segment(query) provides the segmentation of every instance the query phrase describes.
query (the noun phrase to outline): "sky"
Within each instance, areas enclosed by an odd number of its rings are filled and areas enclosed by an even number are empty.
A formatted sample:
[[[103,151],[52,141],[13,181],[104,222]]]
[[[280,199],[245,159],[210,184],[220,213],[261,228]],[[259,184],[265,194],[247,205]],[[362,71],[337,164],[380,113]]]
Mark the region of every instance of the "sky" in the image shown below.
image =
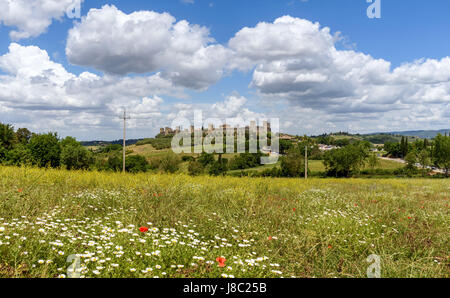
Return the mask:
[[[57,132],[62,137],[70,135],[80,140],[116,140],[122,137],[121,115],[125,108],[131,118],[128,122],[128,138],[154,137],[160,127],[171,126],[185,118],[192,122],[195,109],[202,112],[205,125],[215,119],[240,119],[245,122],[278,119],[282,133],[315,135],[340,131],[363,133],[431,129],[448,129],[450,125],[450,76],[449,1],[379,0],[381,18],[368,18],[367,10],[372,3],[361,0],[103,0],[0,0],[0,122],[12,124],[15,128],[26,127],[35,132]]]

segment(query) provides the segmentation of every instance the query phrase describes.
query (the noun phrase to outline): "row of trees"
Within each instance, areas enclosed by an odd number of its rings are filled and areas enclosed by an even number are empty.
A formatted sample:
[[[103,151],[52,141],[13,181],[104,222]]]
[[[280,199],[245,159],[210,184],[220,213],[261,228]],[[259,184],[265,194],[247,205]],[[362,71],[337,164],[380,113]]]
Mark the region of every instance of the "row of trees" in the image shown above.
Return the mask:
[[[59,139],[56,133],[38,134],[31,133],[28,129],[24,128],[16,130],[10,125],[0,123],[0,160],[3,164],[12,165],[35,165],[41,167],[58,167],[63,166],[69,169],[88,169],[93,162],[93,154],[84,147],[72,137],[67,137],[63,139]]]
[[[429,141],[428,139],[418,140],[412,143],[409,142],[407,137],[402,137],[401,143],[386,143],[384,148],[388,156],[398,158],[404,158],[407,163],[407,168],[411,173],[417,170],[416,164],[420,164],[424,174],[426,172],[428,167],[433,166],[444,169],[447,175],[450,169],[450,136],[438,134],[433,140]]]
[[[0,123],[0,163],[8,165],[33,165],[41,167],[62,167],[72,170],[83,170],[92,169],[116,171],[122,171],[122,145],[109,145],[101,148],[95,152],[87,149],[72,137],[58,138],[57,133],[37,134],[31,133],[28,129],[23,128],[16,130],[10,125]],[[377,156],[370,152],[371,144],[366,141],[358,141],[350,143],[341,148],[329,151],[325,153],[321,152],[316,144],[317,140],[304,137],[297,143],[281,140],[280,145],[283,155],[280,168],[273,168],[262,173],[267,176],[286,177],[302,177],[305,173],[305,150],[308,150],[308,158],[313,159],[322,159],[325,165],[328,176],[339,177],[348,177],[353,173],[358,172],[366,165],[374,169],[378,162]],[[182,158],[171,151],[161,157],[148,161],[145,157],[131,154],[126,157],[126,170],[133,173],[157,170],[170,173],[174,173],[178,171],[182,162],[189,162],[188,169],[189,174],[194,175],[208,174],[217,176],[223,174],[229,170],[243,170],[260,166],[262,153],[252,154],[248,153],[240,154],[229,160],[218,155],[204,153],[197,157],[186,156]],[[403,137],[400,143],[386,143],[385,148],[389,156],[404,158],[407,163],[406,169],[413,174],[417,169],[417,164],[423,165],[425,174],[427,167],[433,165],[445,170],[448,175],[450,167],[450,137],[439,135],[433,140],[420,140],[410,143],[407,138]],[[168,140],[148,139],[149,144],[156,142],[162,146],[167,146]]]
[[[351,144],[351,140],[347,138],[336,139],[330,135],[323,135],[316,137],[316,141],[318,144],[331,145],[341,147],[343,147]],[[349,134],[345,134],[343,135],[347,135]]]
[[[303,177],[305,174],[305,151],[308,150],[308,159],[313,160],[323,160],[325,166],[327,170],[327,175],[337,177],[348,177],[353,172],[357,172],[367,163],[372,169],[377,165],[378,159],[376,155],[370,153],[371,143],[364,141],[349,143],[341,148],[325,152],[321,152],[316,143],[318,141],[304,136],[300,142],[292,146],[281,159],[281,167],[278,173],[272,170],[271,173],[281,177]]]
[[[121,152],[123,146],[116,144],[109,145],[101,148],[95,152],[87,149],[73,137],[68,137],[60,139],[56,133],[38,134],[31,133],[28,129],[24,128],[16,130],[10,125],[0,123],[0,163],[7,165],[31,165],[40,167],[65,168],[69,170],[91,170],[95,169],[103,171],[122,171],[123,163],[123,158]],[[138,155],[129,155],[126,159],[126,170],[133,173],[142,172],[146,172],[150,170],[160,169],[165,172],[177,172],[181,159],[173,153],[149,163],[145,157]]]
[[[209,154],[204,152],[198,157],[191,160],[188,167],[188,171],[190,175],[195,176],[201,175],[207,173],[210,175],[217,176],[225,174],[230,168],[230,164],[234,166],[235,162],[240,164],[241,161],[237,162],[234,160],[230,161],[227,159],[222,157],[222,153],[218,155],[218,159],[216,159],[214,154]],[[241,165],[245,165],[248,161],[243,160]],[[252,159],[251,154],[246,157]],[[238,155],[237,159],[241,158]],[[243,159],[247,159],[244,156]]]

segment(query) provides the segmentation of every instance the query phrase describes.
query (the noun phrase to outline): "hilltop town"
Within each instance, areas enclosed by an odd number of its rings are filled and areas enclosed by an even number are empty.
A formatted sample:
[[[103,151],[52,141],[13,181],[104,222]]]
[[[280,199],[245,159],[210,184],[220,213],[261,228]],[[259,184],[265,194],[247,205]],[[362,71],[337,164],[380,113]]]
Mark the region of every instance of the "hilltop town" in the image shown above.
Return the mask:
[[[267,121],[263,121],[262,126],[257,126],[256,121],[250,121],[250,125],[239,127],[239,125],[233,126],[226,124],[221,125],[217,128],[215,128],[214,124],[209,124],[207,128],[203,127],[199,129],[192,125],[188,128],[183,129],[180,125],[174,128],[168,127],[160,128],[160,135],[169,136],[174,135],[183,131],[193,133],[197,131],[200,131],[204,133],[210,133],[216,131],[216,130],[226,132],[233,129],[236,134],[239,129],[243,129],[247,132],[251,131],[258,132],[271,132],[271,123]]]

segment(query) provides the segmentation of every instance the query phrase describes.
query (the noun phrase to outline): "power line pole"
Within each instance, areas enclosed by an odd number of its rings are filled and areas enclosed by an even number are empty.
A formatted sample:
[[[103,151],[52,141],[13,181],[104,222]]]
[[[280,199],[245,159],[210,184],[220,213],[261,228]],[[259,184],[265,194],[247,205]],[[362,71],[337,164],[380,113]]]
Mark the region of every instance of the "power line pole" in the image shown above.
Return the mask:
[[[124,109],[123,118],[122,117],[123,121],[123,173],[127,172],[126,171],[126,120],[131,118],[126,115],[126,109]]]
[[[308,179],[308,146],[305,146],[305,179]]]

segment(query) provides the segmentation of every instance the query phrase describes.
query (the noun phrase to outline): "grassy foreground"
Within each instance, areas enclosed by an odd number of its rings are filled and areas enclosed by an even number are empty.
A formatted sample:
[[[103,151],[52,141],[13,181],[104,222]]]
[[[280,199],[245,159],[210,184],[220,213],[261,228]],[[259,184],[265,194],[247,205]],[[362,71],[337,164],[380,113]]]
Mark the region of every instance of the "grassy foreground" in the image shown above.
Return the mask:
[[[71,263],[83,277],[365,277],[369,264],[365,259],[373,253],[381,257],[381,277],[450,277],[449,208],[450,180],[338,179],[271,179],[192,177],[181,175],[127,175],[106,173],[0,167],[0,277],[64,277],[73,274]]]

